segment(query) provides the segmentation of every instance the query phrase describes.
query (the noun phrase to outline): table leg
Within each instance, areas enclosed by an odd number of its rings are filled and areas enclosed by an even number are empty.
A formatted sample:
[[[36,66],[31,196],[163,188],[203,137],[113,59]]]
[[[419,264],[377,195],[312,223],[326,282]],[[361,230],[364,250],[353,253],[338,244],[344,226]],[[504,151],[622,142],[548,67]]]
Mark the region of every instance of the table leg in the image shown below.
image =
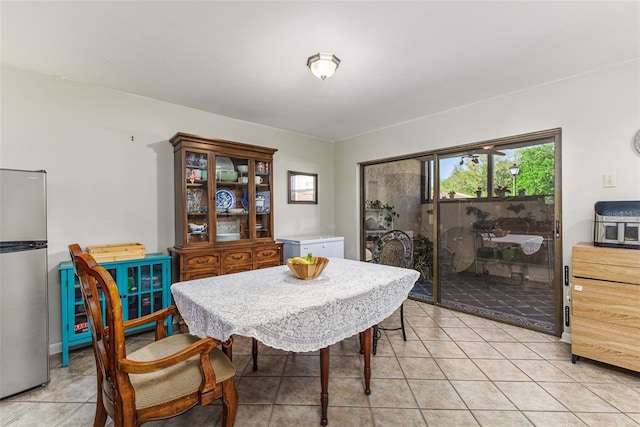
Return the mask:
[[[222,343],[222,349],[223,353],[227,356],[230,361],[232,362],[232,351],[233,337],[230,337],[228,340]]]
[[[373,339],[372,337],[373,343],[373,354],[375,355],[377,352],[377,347],[378,339],[380,338],[381,334],[378,324],[377,324],[372,327],[373,329]]]
[[[258,343],[256,339],[252,337],[252,354],[253,364],[252,369],[253,371],[257,371],[258,367],[257,363],[258,351]]]
[[[325,347],[320,350],[321,391],[321,409],[322,407],[321,424],[322,426],[326,426],[328,423],[327,413],[328,405],[328,389],[329,367],[329,347]]]
[[[367,328],[362,334],[362,343],[364,354],[364,371],[365,389],[364,391],[366,395],[370,395],[371,391],[370,389],[371,369],[370,365],[371,357],[371,343],[372,339],[371,334],[371,328]]]

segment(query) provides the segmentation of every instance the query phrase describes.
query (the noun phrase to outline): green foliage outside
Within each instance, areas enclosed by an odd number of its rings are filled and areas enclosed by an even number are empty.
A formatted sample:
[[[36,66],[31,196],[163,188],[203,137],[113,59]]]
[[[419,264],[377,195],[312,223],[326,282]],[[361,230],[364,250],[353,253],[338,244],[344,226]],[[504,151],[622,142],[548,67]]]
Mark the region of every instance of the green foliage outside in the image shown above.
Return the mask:
[[[545,195],[554,194],[554,172],[555,156],[553,143],[522,148],[511,151],[506,157],[494,156],[494,189],[498,187],[506,187],[511,193],[513,186],[513,178],[509,169],[515,162],[519,167],[519,172],[517,176],[517,190],[524,189],[527,195]],[[487,178],[488,174],[487,155],[479,155],[477,164],[470,161],[465,165],[456,165],[451,176],[441,182],[441,191],[446,192],[453,191],[471,196],[475,195],[478,188],[482,189],[485,196],[488,186]]]
[[[468,195],[474,195],[478,187],[482,188],[486,190],[487,186],[487,155],[481,155],[478,163],[469,162],[467,166],[461,165],[456,165],[450,177],[441,182],[441,192],[446,192],[453,191]]]
[[[522,150],[519,163],[520,167],[517,182],[518,188],[525,188],[526,194],[535,195],[547,195],[554,194],[555,176],[554,168],[555,162],[554,144],[545,144]]]

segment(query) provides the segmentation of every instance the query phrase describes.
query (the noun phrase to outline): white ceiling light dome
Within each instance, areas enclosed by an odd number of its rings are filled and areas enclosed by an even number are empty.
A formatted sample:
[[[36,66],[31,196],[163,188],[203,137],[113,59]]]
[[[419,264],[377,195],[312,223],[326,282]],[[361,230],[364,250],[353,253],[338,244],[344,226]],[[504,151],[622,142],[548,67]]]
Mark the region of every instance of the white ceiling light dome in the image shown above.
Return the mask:
[[[332,76],[335,72],[339,65],[341,60],[334,55],[330,53],[318,53],[308,58],[307,65],[310,69],[314,75],[323,80]]]

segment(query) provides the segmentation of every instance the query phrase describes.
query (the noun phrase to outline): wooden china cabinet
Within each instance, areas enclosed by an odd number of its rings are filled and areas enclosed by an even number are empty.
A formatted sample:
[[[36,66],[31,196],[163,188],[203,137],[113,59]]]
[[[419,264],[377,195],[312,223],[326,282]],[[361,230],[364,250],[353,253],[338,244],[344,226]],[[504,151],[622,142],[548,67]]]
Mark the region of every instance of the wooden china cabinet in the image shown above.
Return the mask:
[[[241,143],[211,139],[178,132],[170,141],[174,148],[175,223],[175,246],[169,249],[172,259],[172,282],[189,280],[281,265],[283,258],[282,244],[274,242],[273,223],[273,154],[278,150]]]

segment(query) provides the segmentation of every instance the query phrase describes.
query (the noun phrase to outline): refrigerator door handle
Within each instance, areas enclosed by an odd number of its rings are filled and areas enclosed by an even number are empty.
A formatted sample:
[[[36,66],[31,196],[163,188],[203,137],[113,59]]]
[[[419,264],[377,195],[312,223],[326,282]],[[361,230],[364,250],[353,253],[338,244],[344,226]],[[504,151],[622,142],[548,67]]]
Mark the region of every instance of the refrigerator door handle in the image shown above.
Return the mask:
[[[8,253],[24,251],[32,250],[43,249],[47,248],[47,241],[9,241],[7,242],[0,242],[0,253]]]

